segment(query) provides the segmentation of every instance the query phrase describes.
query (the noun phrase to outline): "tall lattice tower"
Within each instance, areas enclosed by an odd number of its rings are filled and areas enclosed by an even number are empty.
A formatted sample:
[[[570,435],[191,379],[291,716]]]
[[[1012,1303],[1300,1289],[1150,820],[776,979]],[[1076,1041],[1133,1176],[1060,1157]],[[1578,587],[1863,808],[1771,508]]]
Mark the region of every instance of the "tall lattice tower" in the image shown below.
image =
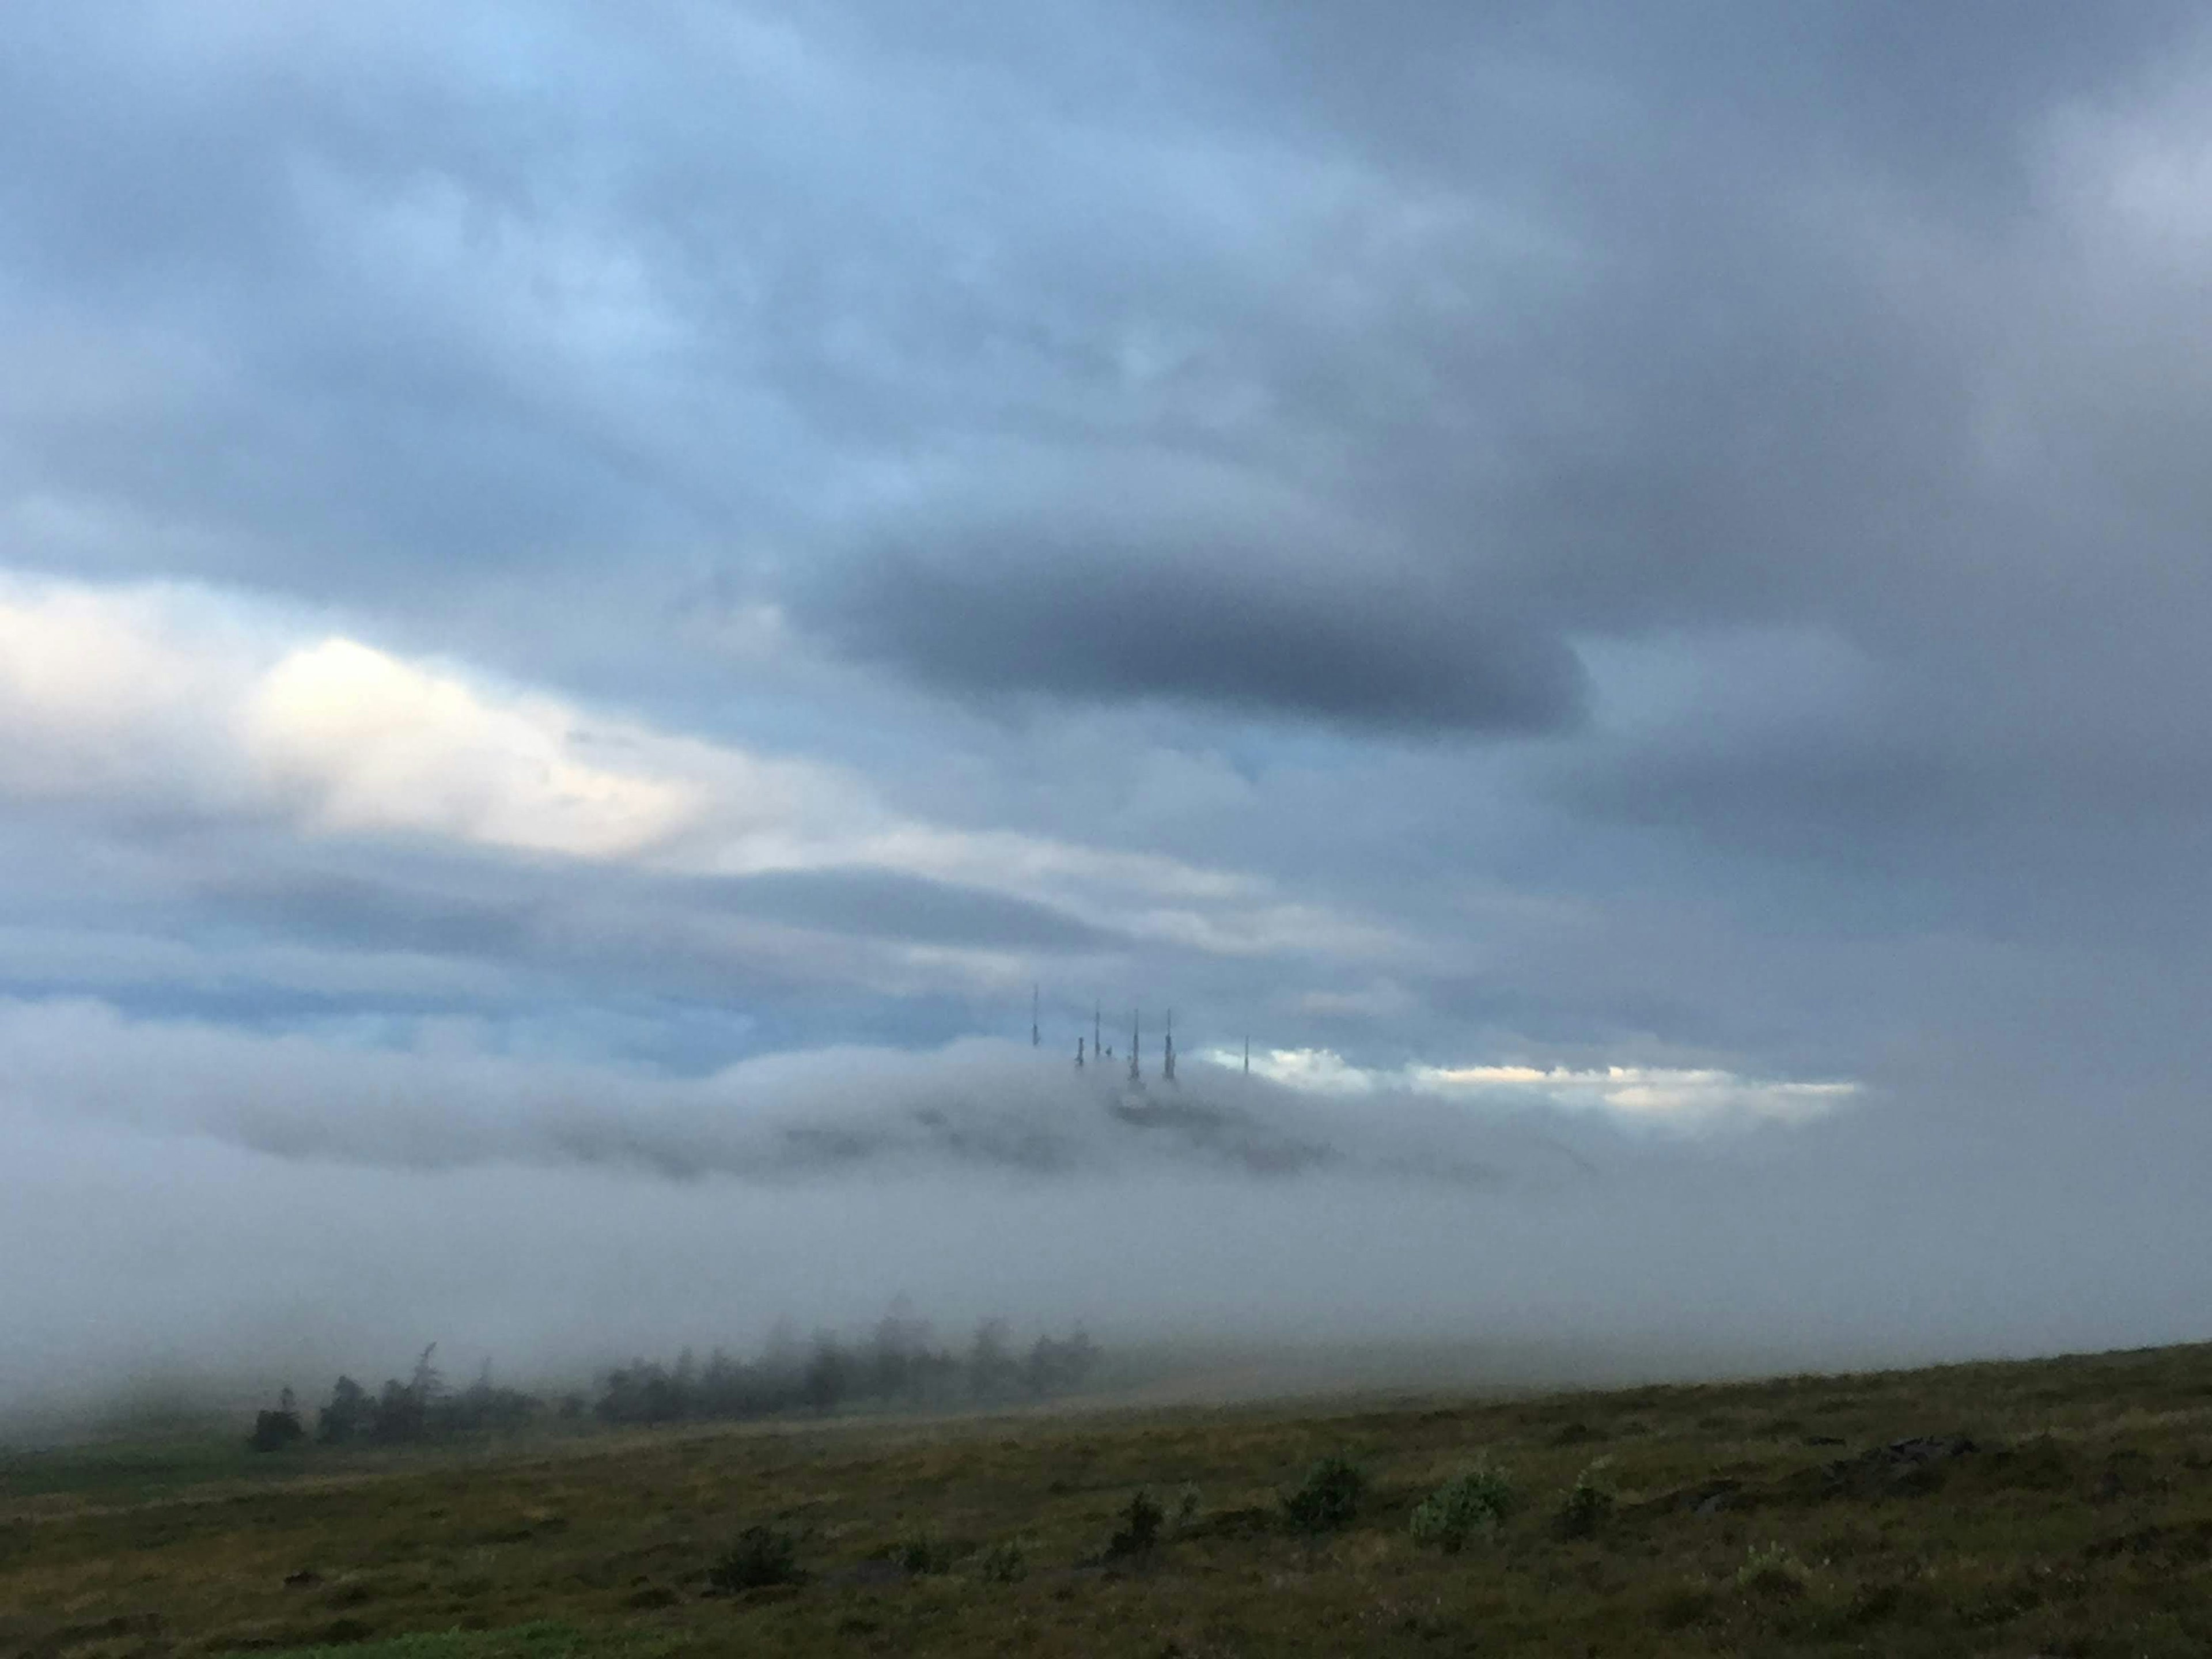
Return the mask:
[[[1141,1082],[1140,1063],[1140,1023],[1139,1012],[1133,1010],[1132,1040],[1129,1054],[1128,1078],[1133,1084]]]
[[[1172,1084],[1176,1079],[1176,1052],[1172,1030],[1172,1009],[1166,1013],[1164,1048],[1163,1079]]]

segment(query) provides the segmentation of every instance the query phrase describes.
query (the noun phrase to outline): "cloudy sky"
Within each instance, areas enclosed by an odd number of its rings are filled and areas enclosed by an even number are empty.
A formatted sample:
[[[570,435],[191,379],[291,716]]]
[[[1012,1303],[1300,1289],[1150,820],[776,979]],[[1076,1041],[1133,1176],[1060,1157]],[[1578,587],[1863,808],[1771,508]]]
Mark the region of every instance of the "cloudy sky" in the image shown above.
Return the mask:
[[[248,1333],[333,1350],[465,1325],[528,1349],[859,1312],[904,1289],[943,1306],[1311,1332],[1350,1310],[1422,1330],[1755,1332],[1809,1352],[1978,1350],[2200,1335],[2212,1279],[2203,998],[2212,953],[2212,29],[2178,4],[1508,5],[1306,0],[338,4],[146,0],[15,15],[0,79],[0,1318],[23,1334],[0,1390],[113,1363],[185,1364]],[[1177,1016],[1183,1092],[1116,1093],[1133,1005]],[[1098,1005],[1118,1054],[1073,1074]]]

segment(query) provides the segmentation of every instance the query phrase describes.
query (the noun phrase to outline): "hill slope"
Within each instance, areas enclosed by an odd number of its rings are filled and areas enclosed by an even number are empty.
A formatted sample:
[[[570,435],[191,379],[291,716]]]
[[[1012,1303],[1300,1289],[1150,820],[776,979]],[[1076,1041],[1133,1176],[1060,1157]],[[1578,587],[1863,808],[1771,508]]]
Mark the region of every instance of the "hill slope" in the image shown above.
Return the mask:
[[[146,1448],[15,1455],[0,1468],[0,1651],[90,1659],[341,1644],[349,1659],[568,1659],[702,1652],[1162,1655],[1780,1653],[2197,1655],[2212,1650],[2212,1346],[2053,1360],[1463,1403],[1443,1400],[627,1434],[411,1455]],[[1415,1509],[1444,1481],[1480,1463],[1504,1475],[1516,1501],[1452,1552],[1414,1536]],[[1283,1501],[1327,1457],[1346,1459],[1365,1484],[1342,1526],[1304,1531]]]

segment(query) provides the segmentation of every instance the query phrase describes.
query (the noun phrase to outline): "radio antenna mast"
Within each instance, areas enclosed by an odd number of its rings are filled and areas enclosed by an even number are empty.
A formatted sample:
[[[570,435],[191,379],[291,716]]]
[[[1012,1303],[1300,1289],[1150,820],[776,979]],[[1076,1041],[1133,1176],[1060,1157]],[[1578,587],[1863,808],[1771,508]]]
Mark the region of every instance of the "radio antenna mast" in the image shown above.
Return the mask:
[[[1032,1047],[1041,1046],[1041,1034],[1039,1024],[1039,987],[1033,982],[1032,1009]]]
[[[1139,1012],[1133,1009],[1133,1032],[1129,1059],[1129,1081],[1138,1083],[1141,1081],[1139,1060],[1140,1053],[1140,1024]]]
[[[1167,1012],[1164,1053],[1163,1079],[1170,1084],[1176,1080],[1176,1054],[1172,1033],[1172,1009]]]
[[[1250,1048],[1249,1034],[1244,1040],[1243,1068],[1243,1075],[1249,1078],[1250,1070],[1249,1064]]]

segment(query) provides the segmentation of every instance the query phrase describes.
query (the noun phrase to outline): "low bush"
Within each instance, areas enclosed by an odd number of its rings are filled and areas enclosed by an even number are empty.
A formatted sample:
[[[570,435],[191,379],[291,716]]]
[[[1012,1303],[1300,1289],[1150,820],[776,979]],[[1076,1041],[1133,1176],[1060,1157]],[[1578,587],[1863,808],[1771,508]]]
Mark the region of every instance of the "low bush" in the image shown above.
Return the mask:
[[[1720,1599],[1709,1585],[1695,1583],[1681,1585],[1662,1595],[1651,1610],[1652,1623],[1663,1631],[1680,1631],[1701,1624],[1714,1617],[1720,1607]]]
[[[1147,1556],[1155,1549],[1164,1516],[1161,1506],[1147,1492],[1139,1490],[1122,1514],[1122,1524],[1110,1538],[1105,1553],[1109,1560],[1127,1560]]]
[[[1411,1531],[1417,1541],[1441,1547],[1445,1553],[1457,1553],[1475,1533],[1494,1530],[1516,1506],[1516,1493],[1508,1476],[1485,1461],[1443,1485],[1416,1508],[1411,1520]]]
[[[1809,1574],[1802,1562],[1785,1547],[1778,1542],[1749,1548],[1745,1563],[1735,1575],[1735,1588],[1746,1595],[1770,1601],[1794,1600],[1806,1594]]]
[[[952,1562],[952,1551],[926,1529],[902,1541],[893,1550],[893,1558],[902,1569],[911,1575],[921,1576],[941,1574],[950,1571]]]
[[[1557,1519],[1559,1534],[1566,1538],[1587,1538],[1595,1536],[1609,1521],[1614,1506],[1614,1498],[1610,1489],[1600,1482],[1604,1460],[1585,1468],[1563,1498]]]
[[[1300,1486],[1282,1500],[1285,1522],[1293,1532],[1316,1534],[1341,1530],[1355,1518],[1365,1486],[1365,1478],[1353,1464],[1337,1455],[1318,1460],[1309,1470]]]
[[[989,1583],[1009,1583],[1018,1582],[1026,1577],[1028,1569],[1025,1552],[1018,1541],[1006,1540],[988,1547],[977,1559],[975,1570],[978,1577]]]
[[[732,1593],[765,1587],[803,1583],[806,1576],[797,1562],[797,1540],[792,1534],[779,1529],[757,1525],[741,1531],[731,1549],[712,1565],[708,1573],[709,1586],[717,1592]]]

